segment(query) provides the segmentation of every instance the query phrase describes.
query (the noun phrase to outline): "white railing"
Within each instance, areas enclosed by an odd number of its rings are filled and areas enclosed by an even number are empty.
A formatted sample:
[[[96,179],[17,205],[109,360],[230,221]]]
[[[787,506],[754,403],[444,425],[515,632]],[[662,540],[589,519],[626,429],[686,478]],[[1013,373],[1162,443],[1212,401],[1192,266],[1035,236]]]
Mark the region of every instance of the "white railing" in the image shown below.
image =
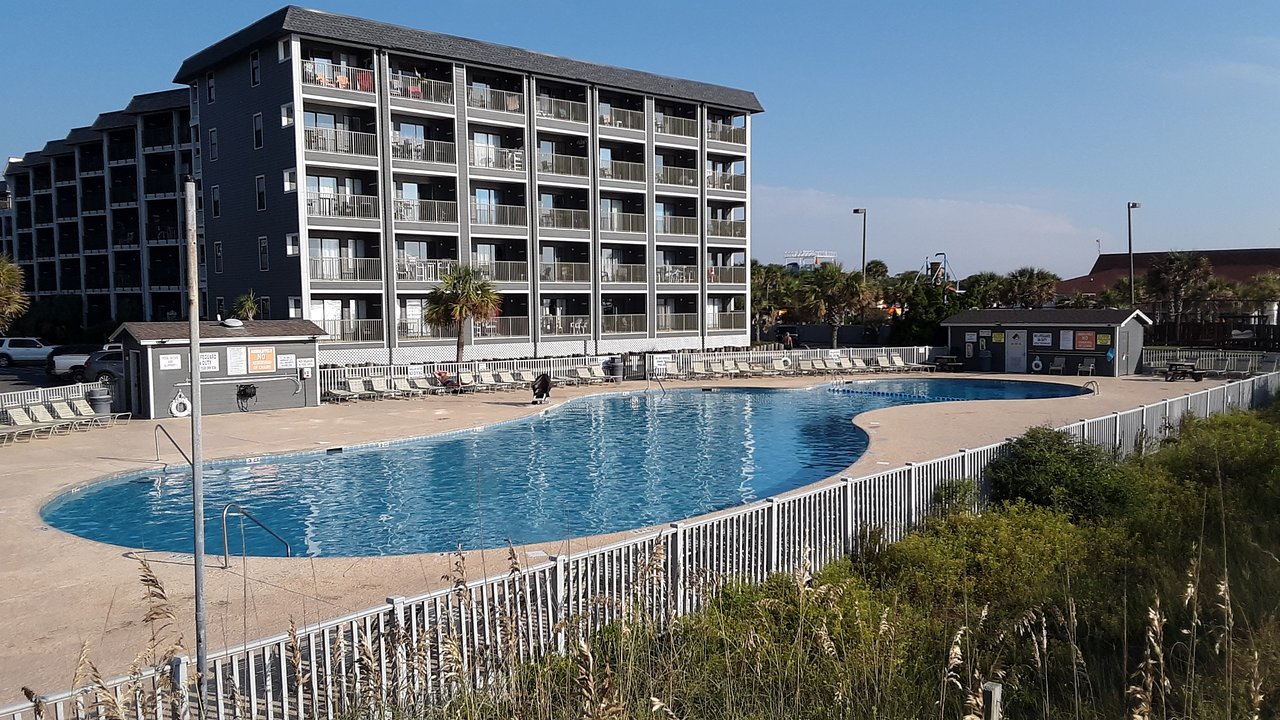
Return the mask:
[[[586,335],[590,333],[590,315],[545,315],[540,320],[539,325],[542,335]]]
[[[700,281],[698,265],[657,265],[656,270],[656,279],[657,283],[678,284],[696,284]]]
[[[539,208],[539,226],[546,228],[589,230],[590,226],[590,216],[587,210],[557,208]]]
[[[393,140],[391,148],[393,158],[423,162],[442,163],[451,165],[456,163],[456,143],[415,138],[402,138],[397,140]]]
[[[452,105],[454,101],[454,93],[452,83],[393,72],[389,74],[388,81],[390,93],[392,96]]]
[[[571,176],[588,177],[590,163],[588,157],[545,153],[538,153],[538,172]]]
[[[734,330],[745,329],[747,325],[746,319],[747,315],[745,312],[720,312],[718,313],[708,313],[707,317],[708,325],[707,330]]]
[[[347,379],[421,377],[441,370],[455,376],[460,372],[495,371],[521,371],[539,374],[544,372],[556,377],[571,375],[574,368],[586,366],[601,366],[610,356],[587,356],[513,360],[470,361],[462,363],[449,362],[382,365],[364,365],[324,368],[319,369],[321,390],[345,389]],[[589,320],[589,316],[561,316],[567,329],[575,320]],[[0,720],[10,720],[1,715]],[[456,333],[447,336],[456,338]]]
[[[311,280],[356,281],[379,281],[382,277],[382,261],[377,258],[361,258],[329,257],[311,256],[309,260],[310,276]]]
[[[94,382],[19,391],[0,393],[0,408],[19,407],[36,404],[45,404],[55,401],[82,397],[90,390],[110,388],[102,383]]]
[[[655,181],[660,184],[694,187],[697,187],[697,170],[693,168],[689,168],[673,166],[664,166],[655,173]]]
[[[438,282],[442,280],[443,276],[454,270],[458,265],[458,261],[451,259],[428,259],[413,257],[401,257],[397,262],[397,279],[405,281],[430,282]]]
[[[508,317],[501,316],[486,320],[478,320],[473,323],[475,337],[529,337],[529,318],[524,316],[514,316]]]
[[[601,316],[601,332],[606,334],[627,333],[643,333],[647,331],[647,316],[643,314],[612,314]]]
[[[716,284],[723,283],[733,283],[742,284],[747,282],[747,268],[743,266],[712,266],[707,268],[708,283]]]
[[[302,60],[302,84],[372,93],[374,89],[374,75],[372,70],[362,69],[322,61]]]
[[[643,131],[645,127],[645,112],[615,107],[611,107],[607,110],[601,110],[597,120],[600,126],[623,128]]]
[[[304,146],[305,150],[340,154],[372,157],[377,155],[377,136],[371,133],[357,132],[345,130],[308,127],[304,129]]]
[[[604,266],[601,275],[602,283],[643,283],[647,281],[647,266],[643,264],[613,264]]]
[[[317,193],[307,193],[307,215],[315,217],[334,217],[360,219],[375,219],[379,218],[378,203],[378,198],[374,196]]]
[[[602,179],[609,179],[633,182],[645,182],[645,164],[618,160],[611,160],[600,165],[599,174]]]
[[[698,124],[696,120],[668,115],[655,117],[655,129],[656,133],[694,138],[698,137]]]
[[[733,125],[709,121],[707,124],[707,140],[746,145],[746,128],[733,126]]]
[[[312,321],[321,326],[329,336],[324,342],[381,342],[383,338],[383,319],[357,319],[315,320]]]
[[[528,224],[526,208],[522,206],[489,204],[472,202],[470,219],[473,224],[509,226],[524,226]]]
[[[729,510],[635,533],[614,543],[532,562],[523,569],[461,583],[409,598],[395,597],[376,607],[212,654],[204,717],[297,720],[320,720],[349,712],[382,693],[397,692],[396,702],[434,702],[454,695],[460,688],[486,686],[506,670],[491,638],[502,638],[519,661],[568,650],[578,638],[599,631],[638,605],[660,624],[702,609],[726,580],[762,581],[773,574],[793,572],[809,564],[814,571],[857,550],[862,537],[877,528],[886,542],[898,541],[934,511],[934,494],[952,482],[972,479],[979,487],[979,508],[985,507],[987,466],[1010,451],[1006,441],[856,478],[846,478]],[[1237,408],[1251,408],[1270,403],[1280,387],[1280,374],[1272,373],[1059,428],[1082,440],[1129,456],[1177,433],[1186,414],[1202,417]],[[31,701],[0,710],[2,720],[104,716],[113,712],[139,717],[162,708],[168,720],[198,720],[198,706],[185,695],[175,697],[171,677],[184,678],[195,670],[180,656],[171,667],[143,669],[134,676],[105,681],[103,693],[91,688],[41,698],[40,712]],[[452,364],[376,366],[320,369],[321,388],[342,388],[348,378],[417,377],[435,371],[519,370],[568,376],[577,367],[600,365],[604,357]],[[106,707],[104,694],[118,707]]]
[[[413,222],[455,223],[458,221],[457,204],[453,201],[396,199],[393,204],[394,212],[394,219],[398,221]]]
[[[469,163],[472,167],[520,171],[524,170],[524,150],[505,148],[489,145],[477,145],[472,141],[468,141],[468,155]]]
[[[694,217],[667,215],[656,215],[655,220],[655,232],[659,234],[695,236],[699,234],[698,218]]]
[[[473,259],[473,266],[477,273],[485,279],[498,282],[524,282],[528,280],[528,264],[524,261],[492,261],[480,262]]]
[[[478,108],[520,114],[524,112],[523,93],[476,87],[472,87],[467,89],[467,103],[469,107]]]
[[[420,319],[407,319],[399,321],[397,328],[397,337],[401,339],[437,339],[441,338],[456,339],[458,331],[457,325],[440,326],[426,323]]]
[[[600,215],[600,231],[641,233],[645,232],[646,227],[645,214],[633,213],[609,212]]]
[[[580,123],[588,122],[589,112],[587,104],[583,102],[553,98],[546,96],[538,96],[536,100],[536,113],[538,117],[548,118]]]
[[[699,314],[695,313],[659,313],[656,317],[656,331],[661,332],[676,332],[697,331]]]
[[[1147,372],[1157,372],[1165,369],[1169,361],[1194,362],[1200,369],[1213,370],[1219,368],[1224,363],[1232,363],[1231,369],[1246,372],[1280,369],[1271,367],[1276,360],[1276,354],[1253,351],[1231,351],[1189,348],[1167,349],[1158,349],[1144,348],[1142,352],[1142,362]]]
[[[716,171],[708,172],[707,179],[707,187],[710,189],[720,189],[738,191],[746,191],[747,187],[746,174]]]
[[[540,267],[540,277],[543,282],[589,282],[591,278],[590,264],[583,262],[541,262]]]
[[[746,238],[746,220],[720,219],[713,219],[708,220],[708,235],[717,237]]]

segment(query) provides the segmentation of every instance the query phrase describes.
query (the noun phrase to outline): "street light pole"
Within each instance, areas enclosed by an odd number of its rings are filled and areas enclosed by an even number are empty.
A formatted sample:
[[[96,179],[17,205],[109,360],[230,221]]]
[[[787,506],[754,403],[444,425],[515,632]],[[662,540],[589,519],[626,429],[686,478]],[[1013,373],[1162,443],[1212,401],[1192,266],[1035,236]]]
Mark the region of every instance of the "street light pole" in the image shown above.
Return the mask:
[[[867,231],[867,208],[854,208],[853,214],[862,216],[862,241],[861,268],[862,280],[865,284],[866,279],[867,259],[866,245]]]
[[[204,562],[205,540],[203,480],[202,409],[200,356],[200,331],[197,216],[195,180],[187,178],[184,184],[185,215],[186,219],[187,303],[190,336],[189,355],[191,406],[193,525],[193,552],[195,619],[195,645],[197,660],[198,695],[203,710],[204,692],[208,677],[205,606],[204,599]]]
[[[1141,208],[1140,202],[1127,202],[1128,216],[1128,243],[1129,265],[1129,275],[1131,302],[1131,308],[1136,306],[1136,293],[1132,226],[1132,210]]]

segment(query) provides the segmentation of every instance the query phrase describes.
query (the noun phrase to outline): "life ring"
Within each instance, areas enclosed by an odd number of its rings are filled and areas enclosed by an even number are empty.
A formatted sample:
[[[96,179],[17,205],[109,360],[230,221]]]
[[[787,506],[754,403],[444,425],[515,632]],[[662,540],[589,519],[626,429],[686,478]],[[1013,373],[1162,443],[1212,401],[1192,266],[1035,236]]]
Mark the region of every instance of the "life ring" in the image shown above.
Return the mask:
[[[789,369],[792,365],[792,358],[784,356],[781,360],[781,363],[784,368]]]
[[[190,401],[180,390],[168,407],[172,416],[177,417],[186,417],[191,415],[193,407]]]
[[[1039,356],[1036,356],[1033,361],[1031,365],[1033,372],[1040,372],[1043,368],[1043,364]]]

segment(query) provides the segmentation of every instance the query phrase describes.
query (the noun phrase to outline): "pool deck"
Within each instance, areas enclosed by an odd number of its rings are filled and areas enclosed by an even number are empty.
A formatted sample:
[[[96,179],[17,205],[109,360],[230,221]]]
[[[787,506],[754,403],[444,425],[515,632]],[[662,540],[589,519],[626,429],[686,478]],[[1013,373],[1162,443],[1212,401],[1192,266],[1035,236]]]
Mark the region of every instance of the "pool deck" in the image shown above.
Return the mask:
[[[125,548],[88,541],[45,526],[38,512],[46,501],[104,475],[158,467],[154,426],[162,425],[186,448],[190,439],[189,421],[168,418],[0,448],[0,632],[0,708],[21,701],[24,684],[43,694],[68,690],[82,642],[105,678],[122,674],[150,635],[141,621],[145,608],[137,558]],[[291,619],[302,625],[377,606],[388,596],[411,596],[444,586],[455,559],[446,553],[368,558],[251,558],[223,570],[220,555],[206,558],[206,598],[209,646],[215,649],[282,633]],[[469,428],[522,417],[562,403],[567,398],[620,388],[593,386],[555,390],[551,406],[530,406],[527,391],[327,405],[318,408],[209,416],[204,419],[204,452],[208,460],[353,445]],[[935,403],[874,410],[856,418],[872,439],[867,453],[841,475],[863,475],[999,441],[1037,425],[1057,426],[1204,389],[1220,381],[1167,383],[1158,378],[1080,378],[1051,378],[1077,385],[1097,379],[1101,393],[1060,399]],[[190,555],[143,552],[174,603],[187,652],[192,648],[193,586]],[[519,547],[521,561],[602,545],[631,534],[623,533]],[[824,382],[814,378],[766,378],[685,383],[668,382],[666,387],[801,387]],[[466,553],[466,573],[473,578],[507,571],[506,549]],[[179,465],[185,460],[161,437],[160,461]],[[647,382],[623,382],[621,390],[644,391]],[[221,538],[207,538],[210,550],[221,550]],[[1047,380],[1005,375],[999,378]]]

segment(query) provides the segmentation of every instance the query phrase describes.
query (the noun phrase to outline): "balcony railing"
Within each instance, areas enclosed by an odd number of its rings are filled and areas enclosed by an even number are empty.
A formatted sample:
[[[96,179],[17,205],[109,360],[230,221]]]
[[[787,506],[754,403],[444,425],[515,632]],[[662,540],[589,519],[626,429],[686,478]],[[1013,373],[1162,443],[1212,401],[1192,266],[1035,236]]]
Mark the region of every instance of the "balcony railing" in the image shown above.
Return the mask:
[[[390,73],[388,81],[390,93],[392,96],[452,105],[454,101],[454,92],[452,83],[398,73]]]
[[[585,335],[590,333],[590,315],[546,315],[541,318],[539,325],[543,335]]]
[[[695,217],[664,215],[657,215],[655,219],[655,232],[659,234],[696,236],[699,232],[698,221]]]
[[[746,191],[747,183],[745,174],[732,173],[726,172],[709,172],[707,178],[707,187],[710,189],[719,189],[739,191]]]
[[[458,325],[451,325],[443,326],[427,324],[420,319],[406,319],[400,321],[397,326],[397,334],[399,338],[411,340],[416,339],[430,339],[441,338],[456,339],[458,332]]]
[[[699,268],[695,265],[658,265],[655,270],[657,283],[678,284],[697,284],[699,280]]]
[[[645,182],[645,163],[638,163],[614,160],[606,163],[602,163],[599,170],[600,177],[604,179],[611,179],[624,181]]]
[[[708,122],[707,127],[707,137],[709,140],[746,145],[746,127],[737,127],[727,124],[715,122]]]
[[[588,121],[589,113],[587,104],[583,102],[540,96],[536,99],[536,112],[539,117],[543,117],[574,122],[583,123]]]
[[[539,172],[563,175],[585,177],[589,175],[589,167],[590,163],[588,157],[543,153],[539,153],[538,158],[539,163],[538,168]]]
[[[307,127],[304,132],[304,150],[351,155],[373,157],[377,155],[377,138],[376,134],[334,129]]]
[[[453,223],[458,221],[457,203],[452,201],[396,199],[394,203],[395,220],[399,221],[416,222]]]
[[[302,80],[303,84],[321,87],[331,87],[339,89],[370,93],[374,92],[374,72],[370,70],[335,64],[329,62],[309,60],[302,60]]]
[[[646,229],[645,214],[612,212],[600,214],[600,227],[602,231],[643,233]]]
[[[643,283],[647,281],[647,266],[643,264],[617,264],[615,265],[606,265],[602,271],[602,282],[609,283]]]
[[[526,208],[522,206],[489,204],[472,202],[470,219],[473,224],[521,227],[528,225]]]
[[[708,313],[707,317],[708,323],[708,330],[725,330],[746,329],[746,312],[722,312],[720,313]]]
[[[644,112],[615,107],[601,111],[598,117],[598,121],[601,126],[616,127],[643,131],[645,127],[645,116]]]
[[[393,141],[391,148],[393,158],[414,161],[452,164],[456,164],[456,147],[455,143],[414,138],[404,138]]]
[[[743,266],[712,266],[707,268],[708,279],[708,283],[746,283],[747,279],[747,268]]]
[[[442,280],[443,276],[457,268],[458,262],[452,259],[432,259],[413,257],[402,257],[397,262],[397,279],[405,281],[428,282],[437,282]]]
[[[309,259],[310,275],[311,280],[356,281],[380,281],[382,277],[382,264],[379,258],[356,258],[311,256]]]
[[[383,321],[379,319],[362,319],[336,319],[313,320],[324,329],[329,336],[326,342],[381,342],[383,338]]]
[[[476,337],[525,337],[529,335],[529,317],[500,317],[487,320],[479,320],[474,322],[474,333]]]
[[[485,145],[478,146],[473,142],[469,142],[468,146],[470,166],[476,167],[520,171],[524,170],[524,151],[520,149],[511,149]]]
[[[647,317],[643,314],[611,314],[601,316],[601,333],[642,333],[647,332]]]
[[[673,135],[694,138],[698,137],[698,124],[696,120],[675,116],[666,115],[659,117],[655,117],[655,132],[662,134]]]
[[[539,208],[539,226],[545,228],[588,230],[590,221],[589,212],[585,210],[556,208]]]
[[[656,317],[656,331],[661,332],[685,332],[698,330],[698,313],[659,313]]]
[[[142,141],[143,147],[159,147],[170,146],[174,144],[174,131],[170,128],[144,128],[142,132]]]
[[[693,168],[667,166],[657,170],[655,177],[656,182],[662,184],[675,185],[693,187],[697,187],[697,171]]]
[[[541,262],[540,267],[540,279],[545,282],[589,282],[591,278],[590,264],[582,262]]]
[[[361,219],[377,219],[379,216],[377,196],[316,193],[307,193],[307,215],[315,217],[331,217]]]
[[[177,192],[177,182],[172,176],[160,176],[158,177],[150,177],[144,178],[144,194],[150,195],[167,194],[173,194]]]
[[[746,220],[718,219],[710,219],[708,222],[708,234],[711,236],[737,238],[746,238]]]
[[[496,261],[478,262],[473,260],[474,267],[477,273],[486,279],[497,282],[528,282],[528,264],[524,261]]]
[[[486,109],[519,114],[524,112],[523,104],[524,100],[522,93],[491,89],[472,87],[467,90],[467,103],[469,107]]]

